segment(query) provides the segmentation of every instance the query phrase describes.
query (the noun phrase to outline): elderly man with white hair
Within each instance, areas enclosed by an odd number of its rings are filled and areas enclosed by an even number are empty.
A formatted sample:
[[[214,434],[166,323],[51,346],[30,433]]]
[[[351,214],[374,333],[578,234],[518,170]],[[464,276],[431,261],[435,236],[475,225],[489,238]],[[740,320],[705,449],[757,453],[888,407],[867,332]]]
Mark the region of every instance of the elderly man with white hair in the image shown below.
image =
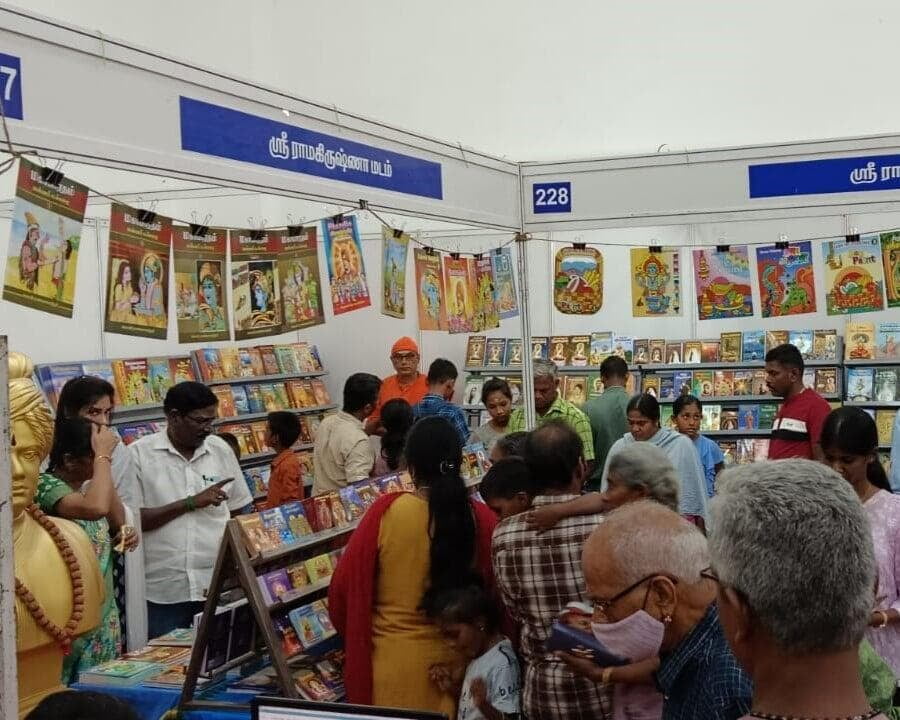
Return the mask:
[[[613,708],[616,718],[679,720],[736,720],[749,710],[752,690],[750,679],[735,659],[723,635],[715,603],[716,583],[703,572],[708,566],[707,540],[699,529],[659,502],[646,500],[628,503],[609,514],[584,544],[583,567],[589,597],[594,606],[593,633],[610,650],[632,661],[629,665],[600,669],[587,661],[568,655],[561,656],[574,670],[599,682],[614,684]]]
[[[753,709],[748,718],[885,718],[872,710],[861,680],[859,648],[872,613],[876,575],[873,546],[865,512],[851,485],[827,466],[807,460],[782,460],[732,468],[721,475],[718,496],[713,500],[710,545],[713,572],[718,576],[718,600],[722,624],[732,649],[754,680]]]

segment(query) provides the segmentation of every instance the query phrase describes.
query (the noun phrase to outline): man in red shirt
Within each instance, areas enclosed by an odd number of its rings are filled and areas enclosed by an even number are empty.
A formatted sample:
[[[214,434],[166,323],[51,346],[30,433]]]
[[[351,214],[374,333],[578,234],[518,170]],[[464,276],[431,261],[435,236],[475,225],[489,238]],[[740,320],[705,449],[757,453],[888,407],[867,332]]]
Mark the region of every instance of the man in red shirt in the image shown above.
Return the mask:
[[[772,349],[765,355],[766,384],[773,395],[785,399],[776,415],[771,433],[768,456],[769,460],[791,458],[805,458],[824,462],[824,456],[819,441],[823,424],[831,409],[829,403],[812,389],[805,387],[803,383],[804,363],[801,353],[793,344],[783,344]]]
[[[392,346],[390,358],[396,373],[384,379],[379,393],[376,407],[371,416],[366,420],[365,429],[368,434],[382,435],[384,430],[381,424],[380,413],[382,405],[391,399],[402,398],[412,406],[421,401],[428,391],[427,377],[418,370],[420,358],[417,343],[411,337],[401,337]]]

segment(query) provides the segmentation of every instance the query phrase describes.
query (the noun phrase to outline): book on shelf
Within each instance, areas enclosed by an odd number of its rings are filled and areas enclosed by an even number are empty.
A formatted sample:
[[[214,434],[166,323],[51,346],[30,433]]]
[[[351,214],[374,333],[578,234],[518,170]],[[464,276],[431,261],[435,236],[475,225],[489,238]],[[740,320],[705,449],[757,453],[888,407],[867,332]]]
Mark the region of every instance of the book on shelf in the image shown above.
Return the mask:
[[[633,362],[636,364],[649,364],[650,360],[649,349],[649,339],[642,338],[633,340]]]
[[[268,483],[271,472],[270,466],[257,466],[255,467],[242,469],[249,490],[253,496],[267,493]]]
[[[290,565],[285,569],[290,583],[290,590],[298,590],[311,584],[305,561],[301,561]]]
[[[723,406],[721,412],[719,420],[719,429],[723,431],[735,431],[739,429],[738,414],[738,406]]]
[[[503,365],[506,346],[506,340],[503,338],[488,338],[485,344],[484,357],[484,365],[490,367],[502,367]]]
[[[565,366],[569,364],[569,340],[568,336],[555,336],[550,338],[549,343],[549,360],[560,367]]]
[[[751,430],[759,428],[759,403],[748,403],[738,405],[738,429]]]
[[[297,654],[303,649],[296,632],[287,614],[273,616],[273,623],[275,631],[281,642],[281,648],[284,655],[288,658]]]
[[[254,368],[250,350],[250,348],[244,347],[238,348],[239,370],[239,376],[242,378],[252,377],[262,373],[257,373]]]
[[[730,370],[715,370],[713,376],[714,396],[729,397],[735,395],[734,388],[734,372]]]
[[[330,578],[333,572],[333,568],[330,557],[328,553],[324,553],[317,556],[307,559],[305,563],[307,573],[310,583],[317,583]]]
[[[813,345],[811,358],[820,361],[837,361],[837,332],[833,329],[821,329],[813,331]]]
[[[264,383],[259,386],[262,397],[264,409],[265,412],[271,412],[279,410],[277,397],[276,397],[274,385],[273,383]]]
[[[185,666],[176,665],[168,666],[163,672],[151,676],[140,682],[143,688],[168,689],[182,689],[187,676],[187,669]],[[196,689],[203,689],[210,681],[208,678],[196,677]]]
[[[767,395],[770,393],[766,381],[765,369],[760,368],[752,370],[751,394],[756,396]]]
[[[303,504],[299,501],[292,501],[279,506],[279,509],[289,530],[295,539],[311,534],[313,531],[306,514]]]
[[[588,364],[590,349],[590,335],[575,335],[570,338],[568,355],[570,365],[578,367],[583,367]]]
[[[649,339],[649,364],[665,364],[666,360],[666,343],[664,339]]]
[[[297,671],[294,675],[294,683],[300,695],[305,699],[312,702],[335,702],[340,699],[340,696],[334,688],[329,687],[320,674],[316,672],[313,668],[304,666]]]
[[[264,370],[264,375],[277,375],[281,373],[281,370],[275,353],[275,349],[274,345],[263,345],[258,347]]]
[[[219,385],[211,387],[211,390],[218,400],[217,411],[219,418],[231,418],[237,415],[232,389],[230,385]]]
[[[358,493],[355,486],[351,484],[339,490],[340,499],[344,507],[351,522],[359,520],[365,512],[366,507]]]
[[[817,368],[815,371],[815,380],[814,387],[815,391],[821,394],[833,394],[837,392],[837,368]]]
[[[893,409],[878,408],[875,413],[875,419],[878,435],[878,444],[881,446],[891,446],[893,431],[897,410]]]
[[[230,387],[235,413],[238,415],[250,414],[250,407],[245,385],[236,384]],[[219,386],[214,386],[214,390]]]
[[[251,513],[237,516],[245,543],[252,554],[256,554],[277,549],[280,544],[278,536],[273,536],[266,528],[263,524],[261,517],[259,513]]]
[[[480,405],[482,389],[485,380],[482,376],[472,375],[467,378],[463,394],[463,405]]]
[[[771,430],[778,410],[777,404],[773,403],[762,403],[758,405],[758,429]]]
[[[846,395],[849,400],[858,402],[867,401],[871,401],[873,396],[874,376],[874,369],[871,367],[852,367],[848,369]]]
[[[633,361],[633,337],[622,335],[617,335],[613,337],[612,354],[622,358],[629,366]]]
[[[720,428],[720,423],[722,410],[721,405],[712,403],[704,403],[702,410],[702,415],[700,428],[701,432],[718,431]]]
[[[330,500],[327,493],[309,498],[309,507],[305,503],[306,514],[315,532],[320,532],[334,528],[334,519]]]
[[[380,494],[374,482],[368,480],[356,484],[356,490],[366,509],[375,503]]]
[[[874,369],[874,380],[873,385],[874,399],[880,402],[891,402],[898,399],[898,395],[897,391],[898,387],[898,368],[892,367],[878,367]]]
[[[859,322],[848,320],[845,331],[845,360],[870,360],[875,359],[875,324],[871,322]]]
[[[237,347],[231,346],[227,346],[219,349],[220,360],[223,377],[226,379],[235,379],[240,377],[240,361]]]
[[[275,355],[279,366],[280,374],[296,374],[301,372],[301,368],[296,353],[292,347],[288,345],[276,345],[274,348]]]
[[[592,366],[599,366],[605,358],[612,354],[612,344],[613,340],[611,332],[592,332],[590,338],[590,343],[589,364]]]
[[[721,440],[717,442],[723,454],[723,462],[725,466],[733,465],[736,463],[737,451],[737,440]]]
[[[733,371],[733,395],[737,396],[752,395],[751,389],[753,374],[753,370],[742,369]]]
[[[163,672],[167,669],[165,664],[123,659],[116,659],[95,666],[79,673],[79,682],[86,684],[111,687],[127,687],[137,685],[145,679]]]
[[[191,647],[193,644],[194,635],[193,628],[176,628],[161,636],[149,640],[147,645],[154,646],[166,646]]]
[[[223,373],[219,350],[214,348],[203,348],[192,351],[202,379],[205,381],[221,380],[225,378]]]
[[[312,378],[311,384],[316,406],[323,406],[331,404],[331,400],[330,395],[324,381],[320,378]]]
[[[381,494],[388,494],[401,492],[403,489],[399,474],[393,473],[374,479],[378,487]]]
[[[715,363],[719,361],[720,340],[701,341],[701,361],[704,363]]]
[[[549,357],[549,338],[541,336],[537,336],[531,338],[531,349],[532,359],[536,359],[547,360]]]
[[[659,398],[673,400],[676,396],[674,377],[675,373],[671,372],[660,372],[657,376],[659,380]]]
[[[151,396],[151,402],[162,403],[168,390],[173,384],[172,378],[170,374],[169,361],[169,357],[152,357],[147,359],[147,374],[149,391]]]
[[[814,334],[812,330],[790,330],[788,343],[793,345],[797,348],[804,360],[812,359],[813,353]]]
[[[896,359],[900,363],[900,322],[883,322],[878,324],[876,332],[875,343],[875,359],[890,360]]]
[[[702,362],[702,343],[699,341],[688,340],[683,343],[683,364],[698,364]]]
[[[742,332],[722,332],[720,335],[719,348],[720,358],[722,362],[727,362],[736,363],[742,360]]]
[[[653,374],[648,374],[642,378],[642,393],[646,393],[656,398],[661,398],[661,379],[659,375]]]
[[[85,375],[101,378],[115,387],[115,379],[112,368],[111,362],[107,360],[95,360],[82,363],[82,374]]]
[[[334,528],[340,528],[348,526],[351,522],[350,513],[344,505],[338,492],[333,492],[326,495],[327,500],[330,505]]]
[[[509,338],[506,345],[504,359],[504,365],[508,367],[520,367],[522,364],[522,340],[518,338]]]
[[[303,648],[307,650],[334,635],[330,633],[323,627],[311,604],[291,609],[289,615],[290,621]]]
[[[693,380],[692,393],[695,397],[702,398],[709,398],[714,396],[714,376],[713,371],[702,370],[698,370],[693,372]]]
[[[747,330],[742,333],[742,362],[754,362],[764,360],[766,349],[765,343],[767,338],[764,330]]]
[[[466,445],[462,449],[462,465],[460,471],[461,477],[465,480],[474,480],[479,478],[486,472],[487,466],[487,455],[485,447],[482,443],[471,443]]]
[[[286,387],[284,382],[274,382],[272,385],[277,410],[286,410],[292,407],[287,392]],[[315,403],[313,398],[313,400],[313,406]]]
[[[245,389],[250,413],[261,413],[266,411],[261,386],[256,384],[247,385]]]
[[[789,338],[789,331],[785,330],[767,330],[765,334],[765,350],[767,352],[781,345],[788,344]]]
[[[250,438],[247,443],[254,448],[252,452],[268,452],[273,450],[267,445],[267,421],[261,420],[252,422],[249,426],[242,426],[242,432],[246,434],[249,429]]]
[[[670,429],[674,429],[673,416],[673,404],[667,403],[660,405],[660,424],[662,428]]]
[[[815,383],[816,373],[815,368],[809,367],[805,367],[802,376],[802,381],[805,388],[815,389]]]
[[[112,366],[119,405],[129,406],[150,404],[155,401],[150,390],[148,375],[148,364],[146,358],[132,358],[112,361]]]
[[[673,378],[674,388],[674,392],[676,396],[693,394],[693,371],[675,371]]]
[[[296,540],[279,506],[265,510],[260,513],[261,522],[266,531],[278,545],[288,544]]]
[[[485,363],[486,337],[482,335],[470,335],[467,340],[465,366],[482,367]]]
[[[563,397],[568,402],[580,407],[586,403],[588,395],[587,388],[587,375],[569,375],[564,378],[565,382]]]
[[[300,368],[300,372],[317,372],[323,370],[323,365],[320,354],[316,346],[305,342],[295,343],[291,345]]]
[[[665,348],[666,364],[681,364],[683,361],[683,345],[681,341],[675,341],[673,342],[667,342]]]

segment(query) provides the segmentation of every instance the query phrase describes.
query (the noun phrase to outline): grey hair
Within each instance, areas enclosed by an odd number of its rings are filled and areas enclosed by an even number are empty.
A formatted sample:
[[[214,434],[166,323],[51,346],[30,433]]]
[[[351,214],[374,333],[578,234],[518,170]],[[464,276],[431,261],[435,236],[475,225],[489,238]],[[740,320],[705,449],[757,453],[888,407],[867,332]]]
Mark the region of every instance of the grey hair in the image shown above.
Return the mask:
[[[533,368],[533,375],[535,378],[542,377],[549,377],[556,379],[558,375],[557,366],[552,361],[540,359],[537,359],[532,362]]]
[[[706,538],[696,526],[683,519],[675,512],[653,500],[642,500],[624,505],[610,513],[600,525],[601,532],[609,537],[612,558],[621,575],[622,583],[630,584],[657,573],[670,575],[688,583],[698,582],[701,578],[700,573],[710,565]]]
[[[622,484],[630,488],[645,487],[650,498],[676,512],[679,510],[679,478],[677,472],[665,452],[650,442],[635,442],[626,446],[610,457],[608,475],[615,473]]]
[[[798,654],[844,650],[860,644],[874,606],[875,563],[872,537],[866,514],[850,484],[824,464],[798,459],[763,462],[728,469],[721,475],[717,496],[712,500],[710,546],[713,564],[722,584],[740,592],[764,628],[782,651]]]

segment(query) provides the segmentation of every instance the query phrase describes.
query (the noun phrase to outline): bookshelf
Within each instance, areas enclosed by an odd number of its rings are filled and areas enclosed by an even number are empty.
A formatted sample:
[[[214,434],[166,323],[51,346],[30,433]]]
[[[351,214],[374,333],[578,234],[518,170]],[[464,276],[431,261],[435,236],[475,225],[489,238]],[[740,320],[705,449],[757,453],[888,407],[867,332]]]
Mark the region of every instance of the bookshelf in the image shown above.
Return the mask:
[[[878,429],[879,451],[890,451],[893,438],[895,417],[900,408],[900,357],[893,358],[849,359],[844,362],[845,405],[861,408],[872,416]]]

